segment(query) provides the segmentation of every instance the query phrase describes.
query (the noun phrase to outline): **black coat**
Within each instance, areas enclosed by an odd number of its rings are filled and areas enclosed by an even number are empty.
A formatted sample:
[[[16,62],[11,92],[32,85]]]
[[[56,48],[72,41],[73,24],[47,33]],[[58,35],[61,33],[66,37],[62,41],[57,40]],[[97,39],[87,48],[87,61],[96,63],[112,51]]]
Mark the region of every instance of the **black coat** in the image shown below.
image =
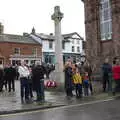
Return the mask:
[[[0,69],[0,81],[4,80],[3,79],[4,73],[3,69]]]
[[[33,86],[34,90],[37,86],[38,88],[40,84],[40,80],[43,79],[44,79],[45,70],[44,66],[40,65],[38,65],[32,69],[32,74]]]
[[[102,69],[103,75],[109,75],[107,74],[112,73],[112,67],[109,63],[105,63],[102,65]]]
[[[65,89],[72,88],[73,87],[72,76],[73,76],[72,69],[71,67],[67,67],[67,69],[66,67],[64,71],[65,73]]]
[[[8,67],[10,68],[5,68],[4,70],[5,74],[4,78],[7,80],[14,80],[16,76],[16,69],[12,67]]]

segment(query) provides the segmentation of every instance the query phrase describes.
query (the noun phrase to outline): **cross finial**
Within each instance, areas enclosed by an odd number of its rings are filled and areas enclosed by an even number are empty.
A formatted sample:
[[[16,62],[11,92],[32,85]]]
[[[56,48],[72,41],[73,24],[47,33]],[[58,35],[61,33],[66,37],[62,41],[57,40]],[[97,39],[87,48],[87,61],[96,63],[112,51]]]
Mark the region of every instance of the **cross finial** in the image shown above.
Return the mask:
[[[55,6],[54,10],[54,14],[51,16],[52,20],[57,21],[61,21],[61,20],[63,17],[63,13],[61,13],[60,8],[60,6]]]

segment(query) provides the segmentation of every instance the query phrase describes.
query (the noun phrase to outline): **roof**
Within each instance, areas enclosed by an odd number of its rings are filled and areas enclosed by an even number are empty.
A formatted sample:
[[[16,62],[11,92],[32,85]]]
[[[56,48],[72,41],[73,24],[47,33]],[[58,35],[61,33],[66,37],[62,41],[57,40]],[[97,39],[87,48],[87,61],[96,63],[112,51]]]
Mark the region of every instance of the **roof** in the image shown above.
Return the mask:
[[[22,35],[24,36],[20,35],[19,35],[5,34],[1,34],[0,37],[0,42],[8,42],[21,43],[33,44],[37,44],[39,43],[32,38],[33,37],[27,36]]]
[[[42,42],[41,38],[38,37],[34,35],[30,34],[31,37],[37,42],[41,44],[42,44]]]
[[[73,39],[78,39],[83,40],[83,38],[76,32],[72,32],[74,33],[64,34],[63,35],[64,39],[72,38]],[[73,35],[77,35],[79,37],[73,37]]]
[[[76,32],[72,32],[74,33],[65,34],[61,35],[63,36],[63,41],[65,41],[69,39],[69,38],[83,40],[83,38]],[[38,37],[42,40],[53,40],[51,41],[55,40],[55,36],[53,35],[49,35],[42,33],[35,33],[34,36]],[[73,37],[73,35],[77,35],[77,37]]]
[[[43,40],[54,40],[56,38],[52,35],[48,35],[43,33],[37,33],[35,34],[38,38],[39,37]]]

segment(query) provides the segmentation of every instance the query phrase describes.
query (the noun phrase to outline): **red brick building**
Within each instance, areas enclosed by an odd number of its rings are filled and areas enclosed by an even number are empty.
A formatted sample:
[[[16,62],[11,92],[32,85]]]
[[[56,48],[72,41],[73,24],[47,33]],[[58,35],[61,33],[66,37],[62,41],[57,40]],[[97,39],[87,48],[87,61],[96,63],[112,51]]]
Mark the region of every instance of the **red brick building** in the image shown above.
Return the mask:
[[[85,14],[85,19],[86,45],[86,55],[87,59],[91,62],[91,64],[95,66],[95,68],[99,68],[101,63],[103,63],[104,60],[107,56],[110,60],[112,64],[112,59],[117,56],[120,56],[120,0],[81,0],[84,2]]]
[[[3,65],[7,64],[12,63],[10,64],[14,63],[16,64],[22,60],[25,60],[28,64],[32,64],[33,63],[37,60],[41,61],[42,53],[42,45],[36,41],[27,34],[22,35],[18,35],[4,34],[3,31],[3,27],[0,23],[0,64],[5,64]]]

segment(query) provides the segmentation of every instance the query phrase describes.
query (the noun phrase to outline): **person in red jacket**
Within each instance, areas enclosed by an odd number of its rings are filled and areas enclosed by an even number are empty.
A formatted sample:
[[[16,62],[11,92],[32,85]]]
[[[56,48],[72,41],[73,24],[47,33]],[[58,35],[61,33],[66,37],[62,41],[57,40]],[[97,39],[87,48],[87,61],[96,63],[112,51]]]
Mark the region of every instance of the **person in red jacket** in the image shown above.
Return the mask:
[[[113,77],[114,80],[116,85],[115,86],[113,93],[114,96],[116,92],[120,92],[120,68],[119,59],[116,59],[115,62],[115,64],[112,69]]]

